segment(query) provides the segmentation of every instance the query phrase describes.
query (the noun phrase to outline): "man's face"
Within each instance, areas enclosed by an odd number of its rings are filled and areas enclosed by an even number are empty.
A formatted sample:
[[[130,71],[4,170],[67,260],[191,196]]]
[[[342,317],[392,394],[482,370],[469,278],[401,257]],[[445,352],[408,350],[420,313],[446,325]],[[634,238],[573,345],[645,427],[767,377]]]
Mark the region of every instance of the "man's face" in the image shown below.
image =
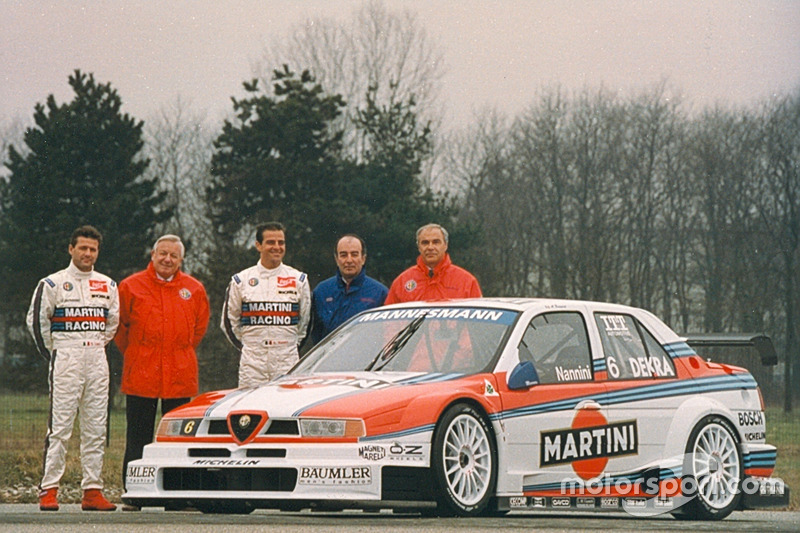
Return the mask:
[[[277,268],[281,263],[286,253],[284,232],[279,230],[264,230],[261,242],[256,241],[255,245],[260,254],[260,260],[263,266],[270,269]]]
[[[91,271],[98,257],[99,251],[99,242],[95,239],[84,237],[77,237],[75,245],[70,244],[68,251],[72,258],[72,261],[79,270],[85,272]]]
[[[170,241],[160,241],[157,245],[151,252],[151,258],[153,262],[156,273],[164,279],[168,279],[178,271],[182,263],[181,250],[179,243]]]
[[[441,262],[445,255],[447,247],[442,231],[437,228],[427,228],[420,233],[418,239],[418,248],[423,261],[429,268],[433,268]]]
[[[337,244],[336,262],[342,277],[349,282],[360,273],[365,263],[366,257],[362,252],[362,247],[360,242],[357,238],[349,237],[342,237]]]

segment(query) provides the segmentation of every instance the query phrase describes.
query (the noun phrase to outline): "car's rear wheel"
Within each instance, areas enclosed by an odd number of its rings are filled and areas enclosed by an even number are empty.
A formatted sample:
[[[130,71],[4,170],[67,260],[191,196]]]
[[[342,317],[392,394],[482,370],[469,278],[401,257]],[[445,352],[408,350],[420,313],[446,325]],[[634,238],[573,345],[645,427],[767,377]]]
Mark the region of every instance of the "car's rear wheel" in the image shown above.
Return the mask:
[[[476,516],[483,512],[494,495],[497,473],[497,458],[496,447],[490,427],[482,414],[475,408],[467,404],[456,404],[445,412],[438,424],[434,435],[432,455],[432,466],[437,484],[437,512],[443,515]]]
[[[683,485],[691,499],[673,514],[677,518],[686,519],[719,520],[724,518],[738,507],[741,497],[741,486],[743,478],[743,463],[736,435],[727,421],[717,416],[706,417],[695,427],[690,435],[686,449]]]

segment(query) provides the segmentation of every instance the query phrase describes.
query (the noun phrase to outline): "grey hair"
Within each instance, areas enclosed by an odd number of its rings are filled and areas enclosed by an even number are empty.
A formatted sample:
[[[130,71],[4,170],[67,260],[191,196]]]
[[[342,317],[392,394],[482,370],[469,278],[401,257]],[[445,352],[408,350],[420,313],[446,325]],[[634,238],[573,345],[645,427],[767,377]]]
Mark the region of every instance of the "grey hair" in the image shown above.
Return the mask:
[[[155,250],[160,242],[164,241],[177,243],[179,245],[181,254],[181,259],[183,259],[185,254],[185,247],[182,241],[179,236],[172,234],[165,234],[158,238],[155,242],[153,246],[153,250]]]
[[[445,244],[449,244],[449,235],[447,230],[442,226],[438,224],[432,223],[424,225],[419,228],[416,233],[416,238],[417,244],[419,241],[419,237],[422,231],[429,229],[438,229],[442,232],[444,239]]]

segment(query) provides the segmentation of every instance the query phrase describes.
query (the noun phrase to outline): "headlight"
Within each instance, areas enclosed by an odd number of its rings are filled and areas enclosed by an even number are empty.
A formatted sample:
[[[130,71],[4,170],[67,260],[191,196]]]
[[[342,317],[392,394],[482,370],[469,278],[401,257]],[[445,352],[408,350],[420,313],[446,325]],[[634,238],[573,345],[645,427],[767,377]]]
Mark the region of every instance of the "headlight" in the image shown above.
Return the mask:
[[[165,418],[160,421],[157,432],[157,437],[179,437],[183,436],[187,437],[195,435],[202,419],[181,419]]]
[[[301,436],[306,437],[320,438],[331,437],[360,437],[365,435],[365,428],[362,420],[330,419],[300,419],[300,426]]]

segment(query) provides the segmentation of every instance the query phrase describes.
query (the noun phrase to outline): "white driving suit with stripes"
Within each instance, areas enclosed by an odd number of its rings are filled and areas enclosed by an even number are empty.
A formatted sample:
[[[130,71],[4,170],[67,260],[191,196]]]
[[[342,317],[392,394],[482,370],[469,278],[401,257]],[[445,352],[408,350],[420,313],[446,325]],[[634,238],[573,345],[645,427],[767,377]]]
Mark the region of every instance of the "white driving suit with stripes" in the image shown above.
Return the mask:
[[[228,339],[241,353],[238,387],[252,387],[265,383],[286,373],[299,359],[298,347],[305,336],[310,319],[311,303],[311,293],[307,275],[283,263],[274,269],[266,269],[260,262],[255,265],[233,276],[228,288],[221,318],[221,327]]]
[[[119,322],[119,303],[116,283],[108,277],[95,271],[81,272],[71,261],[69,267],[42,279],[35,290],[27,317],[27,324],[40,354],[49,361],[50,406],[41,489],[57,487],[65,470],[66,446],[71,435],[76,415],[80,417],[82,480],[81,489],[102,489],[101,474],[105,442],[109,383],[109,373],[105,347],[113,338]]]

